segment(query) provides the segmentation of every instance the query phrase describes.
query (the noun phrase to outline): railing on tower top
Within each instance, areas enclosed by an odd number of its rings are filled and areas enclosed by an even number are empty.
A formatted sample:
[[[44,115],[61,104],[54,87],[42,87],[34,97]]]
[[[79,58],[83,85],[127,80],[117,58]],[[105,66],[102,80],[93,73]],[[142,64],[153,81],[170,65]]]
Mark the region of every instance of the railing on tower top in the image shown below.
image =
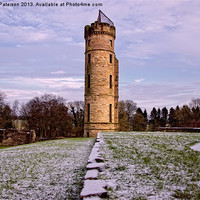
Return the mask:
[[[107,23],[111,25],[112,26],[114,26],[114,23],[100,10],[99,9],[99,13],[97,21],[100,23]]]

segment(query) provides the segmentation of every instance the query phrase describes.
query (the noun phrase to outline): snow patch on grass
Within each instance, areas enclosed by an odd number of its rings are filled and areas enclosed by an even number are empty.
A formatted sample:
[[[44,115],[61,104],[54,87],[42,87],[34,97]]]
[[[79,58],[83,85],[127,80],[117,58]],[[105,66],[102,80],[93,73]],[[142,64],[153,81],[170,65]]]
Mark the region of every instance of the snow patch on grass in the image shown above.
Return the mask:
[[[69,139],[49,141],[27,145],[18,146],[0,150],[0,199],[17,199],[15,200],[24,199],[34,200],[47,199],[79,199],[79,195],[83,185],[83,178],[85,174],[88,157],[94,143],[94,139],[78,138],[80,139]]]
[[[128,199],[163,199],[200,199],[200,189],[199,185],[200,179],[200,152],[195,151],[190,148],[190,144],[200,142],[200,134],[196,133],[157,133],[135,132],[125,133],[119,132],[121,133],[103,133],[104,143],[101,148],[101,156],[105,159],[106,171],[101,173],[101,179],[116,185],[115,190],[111,188],[108,193],[110,199]]]
[[[192,148],[192,149],[196,151],[200,151],[200,143],[196,144],[190,147]]]

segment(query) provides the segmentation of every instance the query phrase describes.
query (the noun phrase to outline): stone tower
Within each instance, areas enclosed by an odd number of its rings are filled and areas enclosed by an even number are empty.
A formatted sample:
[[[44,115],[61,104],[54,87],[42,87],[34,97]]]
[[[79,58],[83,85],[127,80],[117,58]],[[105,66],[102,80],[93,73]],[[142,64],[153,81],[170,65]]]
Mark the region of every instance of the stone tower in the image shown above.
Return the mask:
[[[99,11],[99,15],[97,21],[96,21],[90,25],[86,25],[85,28],[84,39],[85,37],[85,108],[84,131],[84,137],[95,137],[99,131],[118,131],[118,61],[115,56],[114,47],[114,41],[116,36],[115,32],[115,28],[113,22],[101,11]]]

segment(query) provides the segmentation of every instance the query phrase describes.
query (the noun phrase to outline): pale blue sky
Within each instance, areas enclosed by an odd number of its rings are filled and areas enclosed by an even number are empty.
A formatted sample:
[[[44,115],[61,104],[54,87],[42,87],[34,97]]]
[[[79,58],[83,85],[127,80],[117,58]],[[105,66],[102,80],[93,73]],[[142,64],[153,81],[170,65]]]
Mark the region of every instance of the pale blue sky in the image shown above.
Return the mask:
[[[45,93],[53,93],[62,96],[68,100],[84,100],[84,26],[93,22],[97,19],[99,8],[113,21],[116,27],[117,35],[115,46],[116,55],[119,60],[120,82],[120,100],[132,99],[141,107],[149,110],[153,107],[168,107],[186,104],[193,98],[200,97],[200,0],[194,0],[112,0],[92,1],[88,0],[87,3],[99,2],[104,5],[100,7],[7,7],[0,7],[0,90],[6,92],[8,101],[13,102],[16,98],[21,102],[25,102],[33,97],[41,95]],[[32,0],[31,2],[44,2]],[[61,0],[54,2],[65,2]]]

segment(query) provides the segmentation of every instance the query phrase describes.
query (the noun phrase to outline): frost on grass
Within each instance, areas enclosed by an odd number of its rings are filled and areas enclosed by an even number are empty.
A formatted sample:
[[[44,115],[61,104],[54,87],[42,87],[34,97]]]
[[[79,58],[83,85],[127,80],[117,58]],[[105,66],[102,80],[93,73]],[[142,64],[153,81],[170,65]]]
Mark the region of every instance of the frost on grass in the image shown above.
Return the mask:
[[[110,199],[119,199],[123,200],[136,199],[153,199],[151,200],[160,199],[200,199],[200,152],[193,150],[189,147],[193,144],[200,142],[200,134],[196,133],[140,133],[133,132],[129,133],[103,133],[104,143],[101,148],[101,156],[105,159],[106,171],[101,173],[101,178],[114,185],[115,186],[110,188],[108,194]]]
[[[14,147],[0,150],[0,199],[17,199],[15,200],[24,199],[36,200],[49,199],[79,199],[79,195],[83,185],[83,180],[85,173],[88,158],[95,139],[65,139],[63,140],[56,140]]]
[[[200,143],[198,143],[192,146],[191,147],[192,149],[196,151],[200,151]]]

